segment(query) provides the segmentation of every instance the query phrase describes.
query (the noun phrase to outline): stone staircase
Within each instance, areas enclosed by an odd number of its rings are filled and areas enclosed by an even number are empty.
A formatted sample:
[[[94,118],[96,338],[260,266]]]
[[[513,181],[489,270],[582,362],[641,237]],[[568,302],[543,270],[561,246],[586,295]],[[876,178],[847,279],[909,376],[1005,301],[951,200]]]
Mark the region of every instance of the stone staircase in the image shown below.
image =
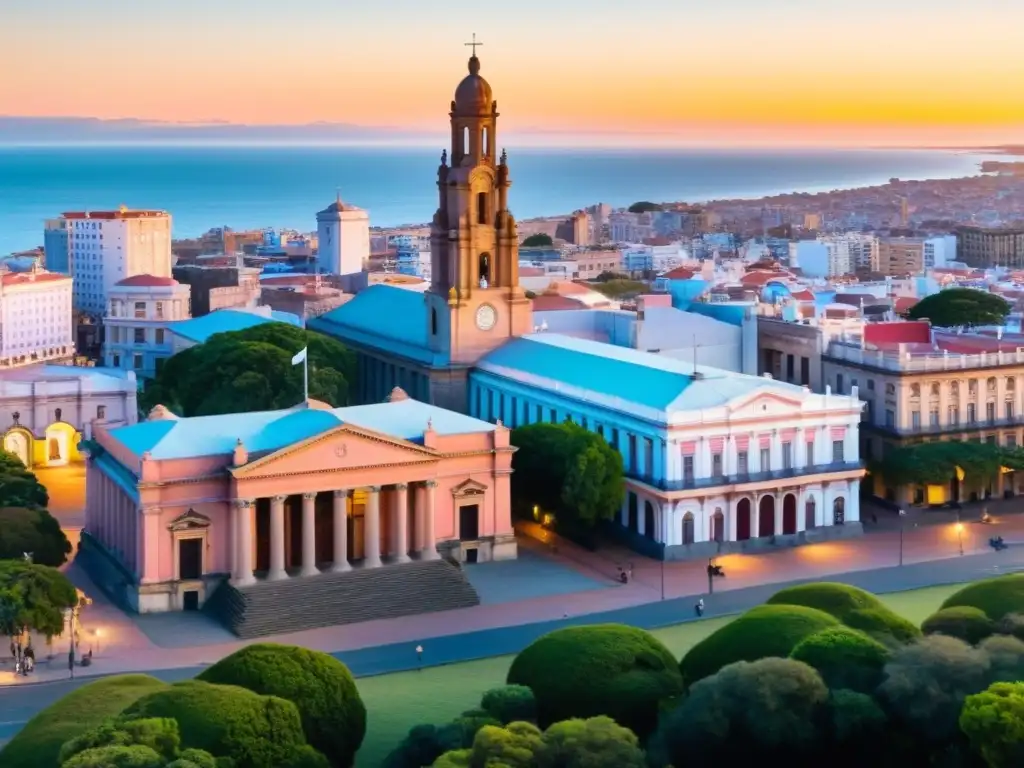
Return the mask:
[[[442,559],[393,565],[370,569],[357,569],[344,573],[325,573],[315,576],[271,582],[262,581],[239,589],[225,581],[206,602],[203,610],[217,618],[239,637],[245,639],[286,632],[469,607],[480,604],[479,597],[459,566]]]

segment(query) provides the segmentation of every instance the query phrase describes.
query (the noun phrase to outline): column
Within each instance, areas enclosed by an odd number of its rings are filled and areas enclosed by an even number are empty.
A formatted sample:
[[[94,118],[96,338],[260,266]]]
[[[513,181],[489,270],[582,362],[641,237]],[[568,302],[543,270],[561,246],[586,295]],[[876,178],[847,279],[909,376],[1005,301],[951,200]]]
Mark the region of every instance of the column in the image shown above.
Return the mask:
[[[777,491],[775,495],[775,516],[774,514],[775,521],[774,526],[776,535],[781,535],[783,532],[784,524],[783,507],[784,499],[786,494],[781,491]]]
[[[371,486],[368,493],[364,521],[364,533],[365,537],[364,550],[365,554],[364,561],[364,567],[373,568],[381,566],[380,547],[380,486]]]
[[[241,565],[239,557],[239,543],[240,535],[238,515],[235,502],[231,502],[228,510],[227,521],[228,528],[227,535],[227,569],[230,575],[230,579],[235,582],[241,569]]]
[[[408,485],[404,483],[396,484],[395,505],[395,530],[397,554],[396,563],[410,562],[410,558],[408,553],[410,548],[408,537]]]
[[[422,540],[423,546],[420,555],[422,560],[434,560],[440,557],[436,545],[435,523],[436,481],[431,480],[426,483],[424,514],[424,536]]]
[[[278,495],[273,497],[271,501],[270,526],[270,568],[267,576],[268,580],[278,580],[288,578],[285,569],[285,533],[284,506],[287,496]]]
[[[312,576],[320,574],[316,564],[316,554],[315,507],[316,493],[304,493],[302,497],[302,559],[301,576]]]
[[[232,579],[236,587],[244,586],[255,583],[255,578],[253,574],[252,517],[252,508],[255,502],[245,499],[239,499],[234,502],[236,541],[235,561],[238,569],[234,572]]]
[[[348,551],[348,532],[347,527],[349,490],[335,490],[333,494],[333,542],[334,560],[332,568],[332,572],[343,572],[351,570],[347,555]]]

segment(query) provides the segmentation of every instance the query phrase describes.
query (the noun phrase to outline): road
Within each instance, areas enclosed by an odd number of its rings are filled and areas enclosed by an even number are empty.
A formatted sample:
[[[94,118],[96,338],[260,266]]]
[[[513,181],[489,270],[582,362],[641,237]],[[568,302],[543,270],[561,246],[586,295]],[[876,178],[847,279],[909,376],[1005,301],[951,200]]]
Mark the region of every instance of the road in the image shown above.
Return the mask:
[[[695,595],[569,618],[437,637],[424,642],[423,666],[434,666],[516,653],[541,635],[563,626],[615,622],[651,629],[695,620],[693,613]],[[937,561],[831,575],[828,580],[851,584],[875,593],[895,592],[947,584],[962,583],[1011,572],[1024,571],[1024,544],[1014,544],[1008,550],[998,553],[991,552]],[[0,742],[10,739],[34,715],[86,681],[66,681],[13,686],[0,689]],[[357,678],[415,669],[420,665],[415,652],[416,643],[405,642],[341,652],[333,654],[347,665]],[[705,618],[735,614],[761,604],[774,593],[788,586],[820,579],[804,579],[719,592],[706,598]],[[151,672],[158,678],[171,682],[194,677],[203,667],[190,667]]]

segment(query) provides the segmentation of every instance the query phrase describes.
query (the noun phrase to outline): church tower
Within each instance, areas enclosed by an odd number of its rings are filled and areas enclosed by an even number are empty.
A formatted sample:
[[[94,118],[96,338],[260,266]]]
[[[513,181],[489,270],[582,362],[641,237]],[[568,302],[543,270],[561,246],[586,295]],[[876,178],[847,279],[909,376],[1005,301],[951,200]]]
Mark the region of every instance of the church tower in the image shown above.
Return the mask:
[[[426,299],[430,349],[445,354],[453,365],[470,365],[509,339],[532,332],[532,305],[519,286],[517,225],[508,208],[508,191],[511,185],[506,153],[496,156],[498,111],[489,83],[481,76],[474,35],[473,52],[468,64],[469,73],[457,87],[450,109],[451,149],[442,153],[438,175],[439,205],[431,226],[431,255],[432,281]]]

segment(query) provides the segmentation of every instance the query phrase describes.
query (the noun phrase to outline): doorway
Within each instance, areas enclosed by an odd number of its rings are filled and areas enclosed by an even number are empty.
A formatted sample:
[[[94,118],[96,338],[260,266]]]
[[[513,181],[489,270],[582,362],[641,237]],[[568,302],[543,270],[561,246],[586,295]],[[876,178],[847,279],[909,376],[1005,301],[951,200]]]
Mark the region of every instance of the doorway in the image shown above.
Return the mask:
[[[199,610],[199,590],[186,590],[182,596],[182,609],[185,611],[195,611]]]
[[[469,548],[465,550],[465,560],[467,564],[474,564],[478,562],[478,549],[474,547],[475,548]]]
[[[459,537],[461,541],[476,541],[479,537],[479,505],[474,504],[472,505],[464,505],[459,508]]]
[[[183,581],[201,579],[203,570],[202,561],[203,540],[199,538],[179,539],[178,546],[179,570],[179,580]]]

